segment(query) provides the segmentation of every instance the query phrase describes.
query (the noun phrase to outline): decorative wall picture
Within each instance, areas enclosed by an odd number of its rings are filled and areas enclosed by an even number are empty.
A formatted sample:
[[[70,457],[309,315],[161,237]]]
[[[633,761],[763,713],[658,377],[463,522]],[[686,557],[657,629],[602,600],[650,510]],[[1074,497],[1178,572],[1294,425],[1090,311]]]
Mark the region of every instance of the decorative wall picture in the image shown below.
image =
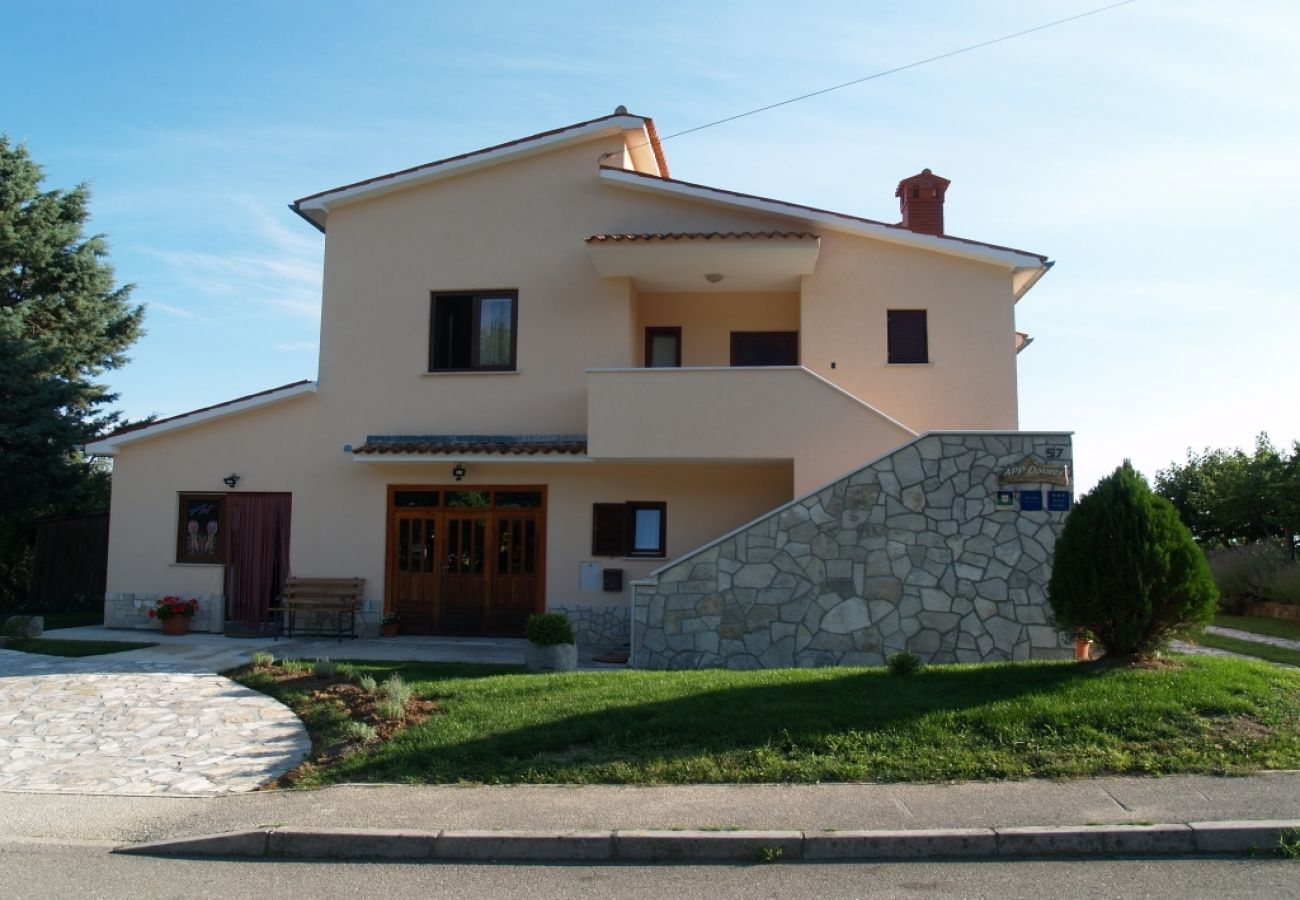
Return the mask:
[[[176,562],[181,563],[200,563],[217,564],[225,562],[225,544],[226,546],[224,495],[216,494],[195,494],[181,493],[180,498]]]

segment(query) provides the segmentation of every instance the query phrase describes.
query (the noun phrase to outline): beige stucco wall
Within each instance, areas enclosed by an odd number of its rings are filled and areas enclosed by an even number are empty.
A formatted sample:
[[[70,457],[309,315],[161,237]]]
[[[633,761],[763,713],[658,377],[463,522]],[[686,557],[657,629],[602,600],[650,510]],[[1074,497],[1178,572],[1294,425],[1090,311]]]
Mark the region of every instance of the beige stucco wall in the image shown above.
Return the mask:
[[[220,479],[230,472],[240,473],[239,492],[284,491],[293,493],[291,564],[296,575],[366,577],[368,601],[377,610],[384,594],[387,484],[450,484],[453,459],[427,463],[359,463],[341,450],[346,427],[325,418],[320,398],[310,396],[123,447],[114,470],[108,593],[146,593],[223,594],[221,566],[174,563],[179,491],[226,491]],[[668,505],[668,550],[677,556],[793,497],[789,463],[745,464],[492,463],[466,460],[467,475],[460,484],[467,489],[494,484],[539,484],[548,488],[547,597],[554,604],[607,604],[626,600],[630,593],[578,592],[578,561],[590,559],[591,503],[633,500],[665,501]],[[628,581],[646,574],[663,560],[600,560],[625,569]]]
[[[945,429],[1012,429],[1019,427],[1014,346],[1014,310],[1010,272],[994,266],[836,233],[825,233],[815,274],[804,277],[802,295],[801,363],[917,431]],[[889,309],[926,309],[930,363],[926,365],[888,365],[886,318]]]
[[[793,459],[795,495],[807,492],[914,437],[909,431],[801,367],[723,368],[591,371],[589,378],[589,453],[600,458],[665,459]]]
[[[361,407],[370,433],[579,433],[585,431],[585,369],[641,364],[628,280],[598,278],[582,241],[591,234],[612,231],[668,230],[688,225],[691,230],[740,230],[778,227],[772,219],[637,194],[601,185],[596,176],[599,153],[622,145],[615,137],[338,208],[330,213],[326,248],[320,372],[321,396],[328,406],[356,421]],[[511,287],[519,291],[518,374],[427,374],[430,292]]]
[[[789,230],[802,223],[603,185],[596,175],[600,155],[623,145],[615,136],[331,209],[325,259],[318,394],[125,446],[116,461],[108,591],[220,593],[221,569],[173,564],[177,491],[222,490],[221,476],[240,473],[239,490],[293,492],[293,565],[299,573],[366,576],[371,601],[382,592],[385,484],[446,481],[451,463],[359,465],[341,450],[371,434],[588,433],[588,368],[641,366],[645,324],[682,324],[686,364],[726,364],[730,330],[800,330],[801,363],[914,429],[1015,427],[1015,375],[1010,274],[1002,269],[824,231],[816,274],[804,278],[802,294],[645,294],[627,279],[600,279],[582,239],[601,232]],[[670,508],[670,554],[681,553],[793,496],[791,491],[827,480],[879,452],[872,441],[890,432],[874,423],[869,441],[840,419],[809,411],[861,410],[850,400],[821,393],[802,413],[800,397],[774,394],[797,418],[773,415],[766,397],[720,388],[712,407],[749,410],[748,425],[720,428],[718,419],[673,417],[673,396],[651,400],[664,410],[651,433],[630,401],[615,424],[627,441],[653,437],[669,458],[675,435],[703,441],[701,454],[716,459],[752,456],[749,441],[785,429],[787,461],[729,466],[721,463],[470,465],[466,484],[535,483],[551,485],[548,597],[554,602],[576,588],[576,564],[588,551],[591,501],[663,498]],[[518,290],[518,372],[503,374],[427,374],[430,292],[493,288]],[[890,308],[928,308],[932,367],[890,367],[885,364],[885,311]],[[638,561],[625,566],[631,579],[650,567]]]
[[[635,311],[639,334],[643,336],[645,327],[674,326],[682,328],[682,366],[726,366],[730,364],[730,336],[733,331],[800,331],[799,296],[797,292],[764,292],[744,293],[722,292],[686,293],[641,293]],[[644,365],[644,337],[632,364]]]

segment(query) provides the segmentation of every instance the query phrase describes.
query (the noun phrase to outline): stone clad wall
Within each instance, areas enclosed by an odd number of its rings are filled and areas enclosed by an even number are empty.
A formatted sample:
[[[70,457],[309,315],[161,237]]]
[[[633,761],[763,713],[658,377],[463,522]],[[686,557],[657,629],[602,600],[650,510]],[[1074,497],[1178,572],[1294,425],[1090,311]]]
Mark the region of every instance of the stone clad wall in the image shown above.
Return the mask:
[[[1071,439],[1067,433],[929,433],[834,483],[792,503],[633,584],[632,664],[644,668],[730,667],[735,668],[881,664],[888,655],[907,648],[928,662],[967,662],[1068,656],[1073,642],[1050,625],[1046,593],[1054,546],[1067,513],[996,508],[999,472],[1031,455],[1071,463]],[[1047,490],[1051,485],[1030,483],[1013,488]]]
[[[161,631],[161,621],[148,616],[148,612],[164,594],[108,593],[105,598],[105,626],[111,628],[128,628]],[[205,595],[181,594],[177,592],[176,596],[182,596],[187,600],[195,597],[199,602],[199,613],[190,620],[190,631],[221,633],[224,627],[224,597],[220,595]]]
[[[624,647],[628,639],[628,607],[622,604],[605,606],[548,604],[546,611],[565,615],[572,624],[578,644],[585,649],[612,649]]]

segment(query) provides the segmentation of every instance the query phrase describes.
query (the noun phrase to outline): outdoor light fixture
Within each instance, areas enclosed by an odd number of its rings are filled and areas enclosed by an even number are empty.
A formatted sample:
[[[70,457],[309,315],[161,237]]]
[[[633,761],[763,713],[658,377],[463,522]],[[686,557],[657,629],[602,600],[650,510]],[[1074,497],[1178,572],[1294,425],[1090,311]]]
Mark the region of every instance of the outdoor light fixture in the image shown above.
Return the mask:
[[[705,280],[715,284],[723,280],[724,275],[720,273],[708,273],[704,275]]]
[[[235,473],[232,473],[222,479],[225,485],[231,489],[235,488],[240,479],[239,475]]]
[[[452,473],[456,481],[461,481],[467,472],[465,468],[462,464],[458,463],[453,467]]]

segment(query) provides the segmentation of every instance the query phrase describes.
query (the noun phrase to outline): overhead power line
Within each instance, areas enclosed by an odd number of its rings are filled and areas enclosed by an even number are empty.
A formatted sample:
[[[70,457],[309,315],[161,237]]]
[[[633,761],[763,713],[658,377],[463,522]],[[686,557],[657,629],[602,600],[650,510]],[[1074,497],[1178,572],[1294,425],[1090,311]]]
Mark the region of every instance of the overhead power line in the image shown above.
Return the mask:
[[[1112,10],[1136,2],[1136,0],[1119,0],[1121,1],[1015,32],[875,73],[730,116],[659,138],[661,142],[703,130],[801,101],[966,53],[994,45]]]

